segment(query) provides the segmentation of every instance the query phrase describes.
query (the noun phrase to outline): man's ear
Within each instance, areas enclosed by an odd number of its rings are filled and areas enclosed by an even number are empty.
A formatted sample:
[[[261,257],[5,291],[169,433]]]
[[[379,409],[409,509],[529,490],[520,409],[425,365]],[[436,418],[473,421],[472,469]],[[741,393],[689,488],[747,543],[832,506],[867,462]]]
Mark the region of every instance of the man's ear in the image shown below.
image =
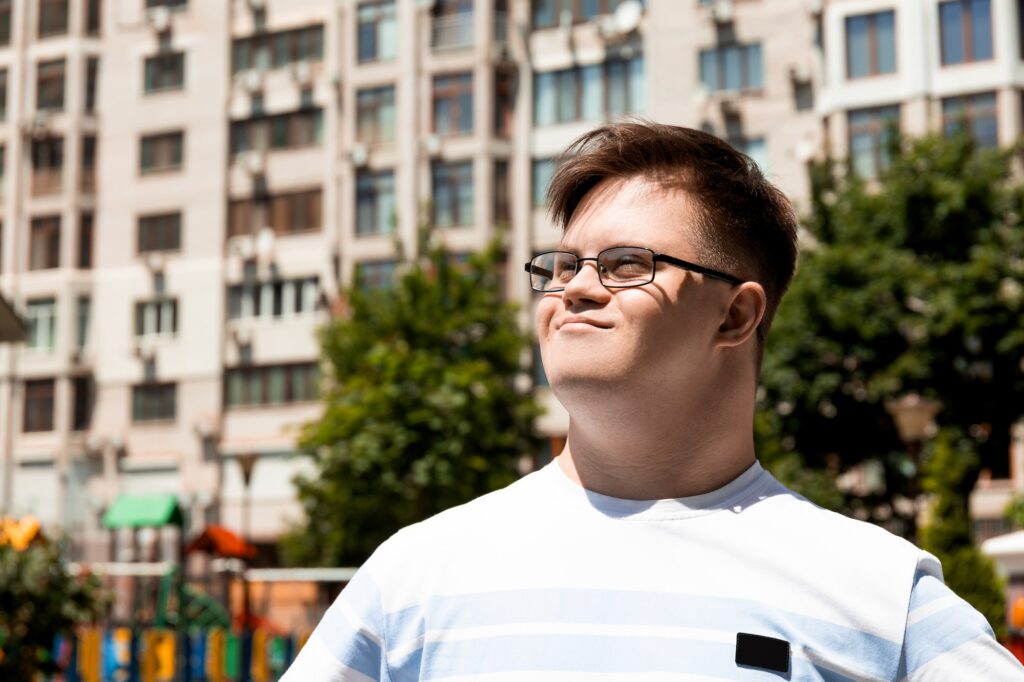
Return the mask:
[[[720,345],[728,347],[737,347],[742,345],[752,336],[756,335],[756,331],[764,316],[767,304],[765,291],[759,283],[748,281],[736,286],[731,293],[726,312],[718,331],[717,339]]]

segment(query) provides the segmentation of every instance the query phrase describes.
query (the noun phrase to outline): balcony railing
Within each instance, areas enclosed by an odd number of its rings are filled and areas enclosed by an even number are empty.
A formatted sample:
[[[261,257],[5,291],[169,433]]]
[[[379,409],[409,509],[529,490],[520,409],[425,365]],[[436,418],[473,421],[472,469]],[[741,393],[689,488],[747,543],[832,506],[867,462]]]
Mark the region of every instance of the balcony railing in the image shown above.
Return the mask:
[[[473,45],[473,27],[474,15],[471,11],[452,15],[437,17],[432,20],[431,31],[431,48],[441,50],[467,48]]]

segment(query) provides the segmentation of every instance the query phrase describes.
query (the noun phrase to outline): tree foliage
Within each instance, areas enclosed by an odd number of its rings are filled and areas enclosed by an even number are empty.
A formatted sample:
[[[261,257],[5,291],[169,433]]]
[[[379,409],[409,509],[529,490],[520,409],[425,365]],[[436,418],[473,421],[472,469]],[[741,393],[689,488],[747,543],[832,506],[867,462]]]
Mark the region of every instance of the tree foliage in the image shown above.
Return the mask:
[[[358,565],[386,538],[400,528],[514,481],[518,457],[533,450],[532,423],[539,410],[532,395],[516,387],[524,355],[531,341],[518,328],[516,306],[503,300],[500,244],[496,243],[461,262],[440,245],[426,245],[423,258],[406,265],[393,287],[368,292],[354,287],[343,293],[349,310],[321,332],[324,412],[320,420],[306,426],[300,445],[315,456],[316,474],[297,479],[298,496],[305,510],[306,522],[283,540],[284,555],[290,562],[323,565]]]
[[[93,622],[98,618],[106,600],[98,580],[94,577],[77,578],[68,574],[62,562],[57,544],[37,539],[20,552],[9,544],[0,544],[0,680],[32,680],[39,674],[52,674],[58,671],[52,654],[55,636],[59,634],[70,635],[76,625]]]
[[[861,518],[883,523],[900,513],[894,499],[913,495],[920,471],[900,440],[885,402],[911,392],[941,400],[943,407],[937,422],[962,434],[955,451],[977,453],[969,466],[960,461],[955,486],[937,494],[946,515],[954,508],[966,514],[966,497],[983,465],[998,475],[1006,473],[1011,426],[1021,415],[1017,396],[1024,390],[1024,192],[1011,171],[1015,150],[978,149],[966,134],[950,137],[932,136],[916,139],[894,137],[887,150],[888,164],[876,181],[863,181],[846,165],[830,160],[812,169],[812,209],[807,219],[797,276],[775,319],[764,362],[757,429],[759,451],[767,466],[814,501]],[[956,547],[970,547],[969,525],[957,527],[949,542],[937,541],[949,528],[932,528],[928,537],[946,556],[951,577],[961,562]],[[834,477],[868,462],[879,475],[870,491],[837,490]],[[955,480],[945,477],[940,481],[951,487]]]

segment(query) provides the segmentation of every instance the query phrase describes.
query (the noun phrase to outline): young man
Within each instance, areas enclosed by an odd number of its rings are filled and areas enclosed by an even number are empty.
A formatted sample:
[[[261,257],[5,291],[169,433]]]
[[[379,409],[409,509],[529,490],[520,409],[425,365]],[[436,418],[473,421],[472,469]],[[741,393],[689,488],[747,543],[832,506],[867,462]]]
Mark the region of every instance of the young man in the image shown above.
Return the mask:
[[[685,128],[629,122],[597,129],[573,143],[549,190],[550,209],[565,229],[559,251],[536,256],[527,266],[533,289],[540,292],[536,320],[545,368],[553,391],[571,415],[566,448],[553,463],[504,489],[400,531],[377,550],[331,607],[284,679],[298,680],[912,680],[1023,680],[1024,670],[994,639],[983,617],[944,586],[936,558],[881,529],[820,509],[783,487],[757,464],[752,435],[756,382],[766,331],[795,270],[797,221],[785,197],[768,183],[750,160],[713,136]]]

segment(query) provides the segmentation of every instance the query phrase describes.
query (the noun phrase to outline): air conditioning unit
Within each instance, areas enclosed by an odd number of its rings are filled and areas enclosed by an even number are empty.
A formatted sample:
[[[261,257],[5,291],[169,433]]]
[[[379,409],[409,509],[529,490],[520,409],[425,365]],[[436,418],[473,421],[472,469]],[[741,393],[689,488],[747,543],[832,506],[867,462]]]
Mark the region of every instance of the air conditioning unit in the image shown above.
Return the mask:
[[[354,143],[349,152],[349,158],[353,165],[357,167],[362,167],[366,165],[369,153],[367,148],[365,145],[358,143]]]
[[[803,84],[810,83],[812,75],[810,66],[805,63],[790,65],[788,72],[791,80],[796,83]]]
[[[144,362],[153,362],[155,359],[156,351],[153,346],[137,339],[133,348],[133,355],[140,360]]]
[[[159,6],[148,9],[146,15],[147,23],[156,31],[162,33],[170,30],[171,24],[171,12],[169,8],[165,6]]]
[[[258,69],[250,69],[242,72],[238,75],[237,79],[245,91],[253,94],[261,92],[263,88],[263,72]]]
[[[437,135],[429,135],[423,139],[423,146],[424,150],[428,156],[433,157],[438,156],[441,150],[441,138]]]
[[[710,12],[711,16],[716,23],[723,24],[729,23],[733,21],[733,0],[714,0],[710,7]]]
[[[147,268],[153,273],[158,273],[163,271],[165,263],[163,254],[159,253],[147,253],[144,261]]]
[[[264,175],[266,170],[266,156],[265,152],[257,150],[250,150],[239,154],[237,161],[250,175],[257,176]]]
[[[269,226],[265,226],[258,231],[255,242],[255,251],[260,261],[264,263],[270,263],[273,259],[276,240],[276,234],[273,228]]]
[[[231,330],[230,334],[232,342],[239,346],[244,346],[251,345],[252,341],[252,330],[235,328]]]
[[[50,136],[51,132],[51,113],[44,111],[39,111],[34,114],[31,119],[24,124],[23,129],[25,133],[35,139],[43,139]]]
[[[624,0],[615,10],[612,14],[600,17],[597,23],[598,31],[607,38],[618,38],[626,36],[638,28],[643,14],[643,8],[638,0]]]
[[[292,77],[299,86],[306,86],[311,84],[313,74],[311,64],[307,61],[301,61],[292,65],[291,70]]]
[[[816,17],[821,15],[823,8],[823,0],[809,0],[808,9],[811,15]]]
[[[726,117],[736,117],[740,115],[740,96],[736,93],[724,93],[718,97],[720,107],[722,114]]]
[[[256,246],[254,238],[250,235],[242,235],[231,238],[228,245],[228,252],[232,255],[237,256],[246,261],[253,259],[256,254]]]

